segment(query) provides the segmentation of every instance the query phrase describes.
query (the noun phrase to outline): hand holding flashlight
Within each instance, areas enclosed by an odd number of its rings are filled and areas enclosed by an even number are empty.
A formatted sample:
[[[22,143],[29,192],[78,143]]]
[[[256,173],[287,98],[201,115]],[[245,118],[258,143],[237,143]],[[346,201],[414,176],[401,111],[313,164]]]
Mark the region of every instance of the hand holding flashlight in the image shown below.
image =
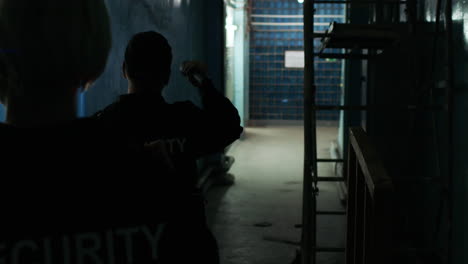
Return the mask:
[[[180,69],[181,73],[188,78],[189,81],[195,86],[200,88],[207,77],[207,69],[206,65],[200,62],[196,61],[185,61],[181,64]]]

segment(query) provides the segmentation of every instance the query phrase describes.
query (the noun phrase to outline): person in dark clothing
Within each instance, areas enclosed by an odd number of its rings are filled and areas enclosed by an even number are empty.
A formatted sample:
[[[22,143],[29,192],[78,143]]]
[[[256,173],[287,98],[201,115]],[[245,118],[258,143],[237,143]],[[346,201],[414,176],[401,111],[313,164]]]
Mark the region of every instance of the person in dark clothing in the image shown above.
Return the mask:
[[[196,176],[195,159],[207,154],[220,151],[239,138],[242,131],[238,112],[231,102],[215,89],[212,82],[207,76],[202,64],[198,62],[186,62],[182,67],[182,71],[193,85],[197,87],[200,93],[203,108],[199,108],[189,101],[170,104],[165,101],[162,95],[162,90],[168,83],[171,72],[172,52],[167,40],[157,32],[144,32],[135,35],[129,43],[125,53],[125,60],[122,67],[123,75],[129,81],[128,94],[120,96],[119,100],[94,115],[96,119],[116,127],[123,138],[134,141],[129,144],[150,144],[156,142],[162,143],[170,153],[178,174],[183,175],[182,185],[193,186]]]
[[[202,108],[197,107],[189,101],[168,104],[162,96],[162,89],[168,84],[171,72],[172,56],[172,50],[167,40],[160,34],[153,31],[137,33],[130,41],[125,52],[125,59],[122,67],[123,75],[128,81],[128,94],[122,96],[114,103],[96,114],[95,118],[109,126],[113,127],[127,140],[129,145],[149,145],[157,143],[162,144],[174,166],[174,170],[170,176],[177,179],[178,187],[189,193],[197,193],[195,186],[197,175],[196,160],[204,155],[216,152],[222,152],[226,147],[239,138],[243,129],[240,125],[240,118],[237,110],[228,99],[215,89],[212,82],[207,76],[204,66],[198,62],[185,62],[181,67],[181,71],[198,90],[201,96]],[[187,214],[187,218],[177,221],[166,227],[161,244],[161,262],[166,263],[183,263],[187,261],[197,259],[205,263],[218,263],[216,243],[206,226],[203,212],[198,211],[198,216]],[[203,211],[202,200],[192,201],[193,207]],[[190,254],[181,254],[176,251],[181,248],[186,252],[191,247]],[[191,211],[197,215],[197,209]]]
[[[174,186],[169,177],[158,177],[156,183],[154,175],[166,175],[169,169],[161,159],[153,159],[153,150],[158,148],[131,145],[114,135],[112,128],[92,118],[77,119],[75,111],[76,96],[80,89],[87,88],[104,70],[111,43],[111,37],[108,13],[103,0],[46,0],[40,1],[18,0],[2,0],[0,4],[0,47],[5,48],[0,51],[0,100],[7,108],[7,123],[0,123],[0,206],[2,213],[0,220],[0,261],[18,263],[127,263],[156,263],[155,230],[160,228],[166,217],[174,213],[172,205],[183,206],[177,203],[183,195],[175,188],[167,192],[168,186]],[[169,197],[171,202],[163,201]]]

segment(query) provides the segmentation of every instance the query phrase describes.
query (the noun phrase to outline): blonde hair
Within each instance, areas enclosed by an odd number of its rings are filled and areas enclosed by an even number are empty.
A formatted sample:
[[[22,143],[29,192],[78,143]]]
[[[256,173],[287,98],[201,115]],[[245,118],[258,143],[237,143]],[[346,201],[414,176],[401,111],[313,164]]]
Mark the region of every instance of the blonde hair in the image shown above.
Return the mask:
[[[1,71],[0,75],[0,95],[5,96],[19,93],[48,94],[68,92],[59,90],[64,85],[83,85],[97,79],[104,71],[111,45],[111,35],[109,17],[104,0],[43,0],[39,1],[23,0],[0,0],[0,61],[3,65],[4,72],[3,76],[9,81],[1,81]],[[53,91],[48,91],[32,88],[38,82],[52,82],[57,84]],[[22,90],[27,87],[28,91]]]

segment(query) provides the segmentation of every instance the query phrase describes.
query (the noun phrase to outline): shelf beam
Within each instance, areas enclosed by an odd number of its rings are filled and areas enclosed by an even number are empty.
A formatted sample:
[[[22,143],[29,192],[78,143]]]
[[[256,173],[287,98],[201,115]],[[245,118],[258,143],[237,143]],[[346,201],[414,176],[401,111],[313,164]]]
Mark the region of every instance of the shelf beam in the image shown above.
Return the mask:
[[[407,1],[375,1],[369,0],[371,1],[363,0],[365,1],[361,0],[352,1],[354,0],[349,1],[329,0],[321,0],[319,1],[313,1],[314,4],[363,4],[367,5],[372,4],[394,4],[392,5],[398,4],[400,5],[407,4]]]

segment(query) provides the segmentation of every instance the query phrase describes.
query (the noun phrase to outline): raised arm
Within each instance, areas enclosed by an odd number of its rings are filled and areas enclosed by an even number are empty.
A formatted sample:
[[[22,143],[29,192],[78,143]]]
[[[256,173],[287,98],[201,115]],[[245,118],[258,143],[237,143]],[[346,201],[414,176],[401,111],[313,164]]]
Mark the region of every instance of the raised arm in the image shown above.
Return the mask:
[[[221,151],[240,137],[243,129],[240,125],[240,118],[237,110],[231,102],[215,88],[211,80],[207,76],[204,66],[200,63],[196,62],[186,62],[181,69],[182,73],[186,76],[191,83],[199,89],[202,103],[202,109],[193,107],[190,114],[191,118],[190,123],[193,130],[191,142],[189,144],[197,155],[208,154],[214,152]]]

